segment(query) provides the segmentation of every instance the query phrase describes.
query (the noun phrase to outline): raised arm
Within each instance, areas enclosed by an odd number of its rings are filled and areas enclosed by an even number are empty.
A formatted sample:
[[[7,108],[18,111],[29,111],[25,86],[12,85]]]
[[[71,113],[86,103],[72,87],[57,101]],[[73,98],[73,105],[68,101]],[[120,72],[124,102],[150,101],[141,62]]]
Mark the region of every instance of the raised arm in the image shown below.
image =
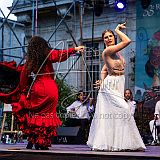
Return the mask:
[[[116,53],[117,52],[121,50],[130,44],[131,42],[130,38],[121,31],[121,29],[125,29],[126,28],[125,24],[127,23],[122,23],[124,24],[118,24],[118,25],[115,30],[115,31],[121,40],[121,42],[116,45],[110,46],[107,47],[104,51],[104,53],[109,55],[110,54]]]
[[[51,50],[49,54],[50,54],[49,59],[51,62],[52,60],[52,63],[58,62],[62,62],[68,59],[70,56],[71,55],[75,54],[77,52],[83,53],[84,49],[84,46],[78,46],[80,47],[70,48],[66,50]]]

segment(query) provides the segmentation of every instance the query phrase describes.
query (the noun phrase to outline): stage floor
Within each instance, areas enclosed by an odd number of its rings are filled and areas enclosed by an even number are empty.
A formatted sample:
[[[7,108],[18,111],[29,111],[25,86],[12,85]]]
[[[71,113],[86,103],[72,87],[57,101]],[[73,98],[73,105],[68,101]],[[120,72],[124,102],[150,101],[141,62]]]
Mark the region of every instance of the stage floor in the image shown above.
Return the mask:
[[[156,159],[160,159],[160,146],[147,146],[147,148],[145,152],[109,152],[95,151],[91,151],[89,147],[85,145],[61,145],[63,144],[54,145],[49,149],[51,150],[34,150],[36,149],[29,150],[25,148],[26,144],[21,143],[23,144],[0,144],[0,159],[3,160],[7,160],[11,159],[16,160],[36,160],[34,159],[41,160],[49,160],[53,159],[64,160],[82,160],[80,159],[87,160],[91,160],[89,159],[95,160],[99,160],[110,159],[108,160],[116,159],[120,160],[129,159],[148,159],[152,160]]]

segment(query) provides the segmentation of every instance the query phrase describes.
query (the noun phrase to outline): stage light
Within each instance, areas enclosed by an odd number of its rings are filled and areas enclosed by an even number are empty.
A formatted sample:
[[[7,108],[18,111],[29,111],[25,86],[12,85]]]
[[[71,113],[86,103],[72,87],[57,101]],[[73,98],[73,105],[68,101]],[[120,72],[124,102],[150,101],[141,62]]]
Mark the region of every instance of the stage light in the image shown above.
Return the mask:
[[[115,0],[115,9],[120,10],[124,10],[126,7],[126,0]]]
[[[99,17],[103,12],[104,4],[104,0],[94,0],[94,7],[95,15]]]

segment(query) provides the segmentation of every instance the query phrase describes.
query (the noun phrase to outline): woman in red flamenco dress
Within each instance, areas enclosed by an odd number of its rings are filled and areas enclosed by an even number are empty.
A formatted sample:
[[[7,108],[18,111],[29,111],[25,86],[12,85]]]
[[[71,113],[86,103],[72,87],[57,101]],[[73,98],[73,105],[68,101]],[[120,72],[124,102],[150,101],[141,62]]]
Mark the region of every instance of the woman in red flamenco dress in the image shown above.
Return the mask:
[[[48,149],[51,145],[51,136],[56,136],[56,127],[61,125],[61,122],[56,113],[56,108],[58,101],[58,91],[57,86],[54,80],[53,70],[52,63],[64,61],[68,59],[70,55],[74,54],[76,52],[80,50],[83,54],[84,46],[74,47],[76,48],[70,48],[67,50],[53,50],[49,47],[47,42],[42,38],[38,36],[33,36],[29,42],[27,54],[26,58],[26,62],[23,66],[18,69],[21,70],[20,77],[20,82],[18,88],[18,92],[17,96],[19,97],[17,102],[12,103],[13,112],[17,118],[20,128],[28,137],[28,142],[27,149],[32,149],[33,145],[35,145],[35,149]],[[31,81],[31,74],[37,74],[38,73],[35,80]]]

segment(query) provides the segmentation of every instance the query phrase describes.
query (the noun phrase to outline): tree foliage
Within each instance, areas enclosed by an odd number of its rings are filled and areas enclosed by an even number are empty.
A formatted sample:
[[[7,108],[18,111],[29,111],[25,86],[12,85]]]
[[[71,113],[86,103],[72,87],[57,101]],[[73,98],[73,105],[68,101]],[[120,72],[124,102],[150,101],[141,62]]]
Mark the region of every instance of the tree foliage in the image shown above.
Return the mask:
[[[58,101],[57,112],[59,117],[62,121],[63,123],[65,120],[66,110],[66,106],[67,107],[73,103],[76,99],[76,95],[75,88],[71,86],[70,86],[64,81],[59,78],[57,78],[56,81],[56,83],[58,87],[59,96]]]

